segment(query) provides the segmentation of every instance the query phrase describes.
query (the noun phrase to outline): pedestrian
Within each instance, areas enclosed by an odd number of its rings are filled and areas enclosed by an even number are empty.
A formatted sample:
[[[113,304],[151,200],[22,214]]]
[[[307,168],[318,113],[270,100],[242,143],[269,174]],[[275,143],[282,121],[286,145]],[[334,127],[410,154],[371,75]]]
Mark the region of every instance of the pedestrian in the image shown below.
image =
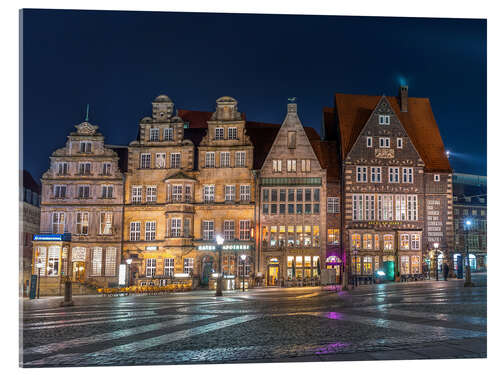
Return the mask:
[[[425,279],[428,279],[429,277],[429,271],[428,266],[426,262],[424,262],[422,266],[422,269]]]
[[[449,267],[447,263],[444,263],[443,268],[444,280],[447,281],[447,277],[449,272]]]

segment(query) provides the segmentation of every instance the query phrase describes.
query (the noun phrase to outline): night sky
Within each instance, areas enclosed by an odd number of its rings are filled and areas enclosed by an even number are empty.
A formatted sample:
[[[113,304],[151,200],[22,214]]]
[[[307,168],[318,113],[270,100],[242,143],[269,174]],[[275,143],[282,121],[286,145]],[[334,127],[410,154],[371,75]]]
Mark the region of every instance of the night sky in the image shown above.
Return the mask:
[[[297,97],[299,115],[304,125],[315,127],[320,132],[323,106],[333,106],[334,93],[378,95],[397,95],[400,83],[409,84],[409,96],[429,97],[446,147],[451,151],[451,164],[456,172],[486,175],[486,20],[311,16],[250,15],[136,12],[24,10],[22,15],[23,67],[23,125],[24,167],[38,179],[49,166],[49,155],[56,149],[64,146],[67,136],[74,126],[84,120],[86,104],[90,105],[90,122],[99,126],[108,144],[126,145],[136,137],[139,119],[151,114],[151,102],[159,94],[167,94],[179,109],[214,111],[216,98],[226,95],[234,97],[239,101],[239,110],[246,113],[248,120],[281,123],[286,113],[287,97]]]

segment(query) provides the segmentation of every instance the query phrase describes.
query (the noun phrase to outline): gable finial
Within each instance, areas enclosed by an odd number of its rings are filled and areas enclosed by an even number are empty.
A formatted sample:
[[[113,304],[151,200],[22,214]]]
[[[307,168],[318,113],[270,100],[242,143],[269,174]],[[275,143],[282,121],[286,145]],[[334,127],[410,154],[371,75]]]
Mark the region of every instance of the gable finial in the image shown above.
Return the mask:
[[[292,98],[288,98],[288,100],[290,103],[294,103],[295,102],[297,98],[295,97],[290,97]]]
[[[89,108],[89,104],[87,104],[86,113],[85,122],[88,122]]]

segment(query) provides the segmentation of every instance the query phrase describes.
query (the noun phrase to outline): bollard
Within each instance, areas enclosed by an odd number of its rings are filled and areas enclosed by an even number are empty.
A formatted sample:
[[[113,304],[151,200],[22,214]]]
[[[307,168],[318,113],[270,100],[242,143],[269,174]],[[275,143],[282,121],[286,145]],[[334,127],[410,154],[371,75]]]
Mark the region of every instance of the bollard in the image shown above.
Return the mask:
[[[69,306],[73,306],[74,304],[72,300],[72,285],[71,281],[65,281],[64,296],[64,301],[59,305],[63,307]]]

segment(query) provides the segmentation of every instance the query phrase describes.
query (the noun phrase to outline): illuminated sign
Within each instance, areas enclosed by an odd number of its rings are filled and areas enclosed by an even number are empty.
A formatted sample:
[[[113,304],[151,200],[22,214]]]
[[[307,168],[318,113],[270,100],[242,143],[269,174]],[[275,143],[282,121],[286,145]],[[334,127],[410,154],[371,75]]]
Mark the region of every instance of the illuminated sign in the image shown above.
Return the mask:
[[[159,248],[156,246],[147,246],[146,249],[148,251],[155,251]]]
[[[33,241],[71,241],[71,235],[70,233],[66,233],[64,234],[34,234],[33,237]]]
[[[124,285],[126,284],[126,265],[124,264],[120,264],[119,267],[119,285],[123,286]]]
[[[198,246],[198,250],[215,250],[215,246],[207,245],[201,245],[203,246]]]

